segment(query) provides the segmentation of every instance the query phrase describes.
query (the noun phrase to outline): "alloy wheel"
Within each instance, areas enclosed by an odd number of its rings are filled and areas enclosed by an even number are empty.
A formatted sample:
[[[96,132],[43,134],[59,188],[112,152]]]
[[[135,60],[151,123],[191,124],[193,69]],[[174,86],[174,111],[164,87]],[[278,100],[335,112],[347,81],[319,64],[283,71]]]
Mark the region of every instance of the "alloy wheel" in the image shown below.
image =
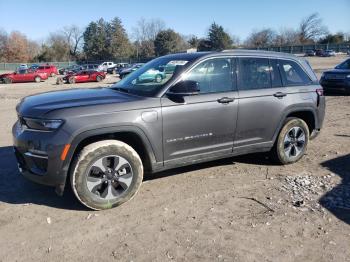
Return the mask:
[[[298,157],[304,151],[305,145],[305,140],[306,138],[304,130],[300,127],[292,127],[286,134],[284,140],[284,150],[286,157],[290,159]]]
[[[89,191],[93,194],[105,200],[115,199],[121,196],[130,186],[133,179],[133,172],[130,163],[124,158],[120,156],[116,155],[111,155],[102,157],[95,161],[90,167],[87,173],[86,180],[86,184]]]

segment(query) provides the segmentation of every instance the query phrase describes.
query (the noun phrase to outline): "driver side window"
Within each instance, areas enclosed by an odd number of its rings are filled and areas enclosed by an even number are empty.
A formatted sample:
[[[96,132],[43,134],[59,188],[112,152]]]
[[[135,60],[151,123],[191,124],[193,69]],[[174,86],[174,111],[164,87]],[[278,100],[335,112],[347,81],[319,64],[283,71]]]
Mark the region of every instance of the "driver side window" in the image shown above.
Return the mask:
[[[200,90],[200,94],[213,93],[232,91],[233,90],[232,67],[232,60],[229,58],[217,58],[213,59],[207,60],[199,64],[188,73],[185,76],[184,80],[196,81],[199,85]]]

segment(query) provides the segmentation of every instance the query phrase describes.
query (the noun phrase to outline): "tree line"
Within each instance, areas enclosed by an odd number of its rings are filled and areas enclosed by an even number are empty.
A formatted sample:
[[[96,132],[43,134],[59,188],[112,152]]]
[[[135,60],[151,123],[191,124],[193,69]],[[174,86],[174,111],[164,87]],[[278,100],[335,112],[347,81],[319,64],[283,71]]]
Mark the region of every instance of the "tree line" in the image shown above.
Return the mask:
[[[250,48],[321,43],[340,43],[349,41],[349,34],[339,32],[334,34],[330,33],[318,13],[314,13],[303,19],[297,28],[285,28],[278,31],[271,28],[266,28],[255,30],[243,41],[231,34],[220,25],[214,22],[209,27],[206,37],[200,38],[194,35],[186,36],[166,27],[165,22],[159,19],[140,19],[129,35],[120,18],[116,17],[110,21],[106,21],[102,18],[97,21],[91,21],[84,30],[75,25],[67,26],[56,32],[50,33],[46,40],[41,44],[31,40],[25,35],[17,31],[8,33],[0,29],[0,62],[33,62],[85,60],[117,60],[124,59],[147,60],[157,56],[183,51],[192,48],[202,51],[206,51],[230,49],[238,47],[246,47]]]

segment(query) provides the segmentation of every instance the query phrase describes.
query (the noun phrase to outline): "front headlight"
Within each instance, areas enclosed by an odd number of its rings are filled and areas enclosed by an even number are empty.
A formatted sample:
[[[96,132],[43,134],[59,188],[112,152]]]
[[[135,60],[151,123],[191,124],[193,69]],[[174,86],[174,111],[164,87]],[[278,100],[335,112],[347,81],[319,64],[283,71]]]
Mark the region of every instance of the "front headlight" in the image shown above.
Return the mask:
[[[63,120],[44,119],[40,119],[26,118],[24,116],[23,121],[20,122],[27,127],[27,128],[36,130],[51,131],[58,129],[63,123]]]

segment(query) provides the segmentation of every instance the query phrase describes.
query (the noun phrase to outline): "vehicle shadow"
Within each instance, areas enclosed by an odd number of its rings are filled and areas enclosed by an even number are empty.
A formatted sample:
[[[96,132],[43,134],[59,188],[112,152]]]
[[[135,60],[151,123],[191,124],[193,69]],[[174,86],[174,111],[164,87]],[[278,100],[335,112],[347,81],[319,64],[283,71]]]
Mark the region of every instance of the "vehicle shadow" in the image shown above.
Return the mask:
[[[5,147],[0,147],[0,202],[12,204],[31,204],[44,205],[56,208],[72,210],[88,210],[78,202],[69,186],[66,187],[65,194],[61,197],[55,193],[54,188],[40,185],[31,182],[22,177],[19,172],[17,166],[17,162],[14,155],[12,147],[9,146]]]
[[[324,195],[323,195],[319,201],[320,204],[332,213],[339,219],[343,221],[348,224],[350,224],[350,154],[338,157],[321,163],[321,165],[329,170],[333,173],[340,176],[342,182],[339,184]]]
[[[208,162],[181,167],[176,168],[160,172],[152,174],[148,174],[144,177],[144,181],[157,179],[170,176],[177,175],[183,173],[199,170],[207,168],[223,166],[230,165],[235,165],[235,163],[241,163],[258,165],[269,166],[277,166],[280,164],[277,164],[269,158],[268,153],[253,153],[255,154],[250,154],[222,159],[212,161]]]

